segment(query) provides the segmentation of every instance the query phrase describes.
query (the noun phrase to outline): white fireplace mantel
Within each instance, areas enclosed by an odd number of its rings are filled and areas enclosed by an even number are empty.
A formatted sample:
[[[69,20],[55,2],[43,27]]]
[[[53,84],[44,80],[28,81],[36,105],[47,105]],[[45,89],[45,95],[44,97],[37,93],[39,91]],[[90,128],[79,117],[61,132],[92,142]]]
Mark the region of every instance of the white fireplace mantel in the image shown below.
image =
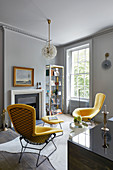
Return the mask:
[[[42,89],[31,89],[33,90],[29,89],[27,90],[11,90],[11,104],[15,104],[15,96],[21,94],[35,94],[39,93],[39,119],[42,119],[40,118],[44,116],[44,109],[45,111],[44,107],[45,109],[44,104],[45,104],[44,97],[44,90]]]

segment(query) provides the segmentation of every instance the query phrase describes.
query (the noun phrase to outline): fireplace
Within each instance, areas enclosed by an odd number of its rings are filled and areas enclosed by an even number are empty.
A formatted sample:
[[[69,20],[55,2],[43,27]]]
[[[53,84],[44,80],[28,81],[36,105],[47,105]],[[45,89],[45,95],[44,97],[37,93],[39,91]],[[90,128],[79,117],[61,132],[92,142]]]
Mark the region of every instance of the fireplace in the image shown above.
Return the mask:
[[[39,120],[39,94],[18,94],[20,95],[15,95],[15,104],[26,104],[31,106],[35,108],[36,112],[36,120]]]
[[[45,104],[44,97],[44,90],[42,89],[34,89],[30,90],[11,90],[11,104],[15,104],[19,103],[20,104],[27,104],[33,106],[36,110],[36,119],[38,120],[42,118],[44,115],[45,117],[45,106],[44,102]]]

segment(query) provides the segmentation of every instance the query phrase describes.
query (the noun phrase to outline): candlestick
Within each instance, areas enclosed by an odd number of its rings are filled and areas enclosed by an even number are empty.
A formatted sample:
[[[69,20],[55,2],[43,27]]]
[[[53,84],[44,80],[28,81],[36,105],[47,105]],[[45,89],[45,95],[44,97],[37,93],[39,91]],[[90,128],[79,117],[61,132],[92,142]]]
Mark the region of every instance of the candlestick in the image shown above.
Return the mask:
[[[108,131],[110,130],[107,128],[107,114],[109,114],[109,112],[107,112],[107,107],[108,106],[104,105],[104,111],[102,111],[102,114],[104,114],[104,127],[101,128],[101,130]]]

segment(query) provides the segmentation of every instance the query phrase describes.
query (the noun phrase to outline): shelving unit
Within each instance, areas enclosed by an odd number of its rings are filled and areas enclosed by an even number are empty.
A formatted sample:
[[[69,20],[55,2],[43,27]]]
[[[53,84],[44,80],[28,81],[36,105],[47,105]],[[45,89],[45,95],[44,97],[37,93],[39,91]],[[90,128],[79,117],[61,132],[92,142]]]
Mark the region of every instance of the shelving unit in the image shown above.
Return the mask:
[[[63,66],[55,65],[46,65],[46,114],[48,115],[52,115],[59,114],[63,113],[64,101],[64,68]]]

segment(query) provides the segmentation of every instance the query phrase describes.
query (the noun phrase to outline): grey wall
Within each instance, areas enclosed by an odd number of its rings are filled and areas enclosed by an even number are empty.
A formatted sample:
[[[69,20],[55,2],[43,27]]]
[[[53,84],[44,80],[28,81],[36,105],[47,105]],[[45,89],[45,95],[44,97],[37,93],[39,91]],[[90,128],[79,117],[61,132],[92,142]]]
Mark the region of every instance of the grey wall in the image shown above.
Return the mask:
[[[5,107],[6,109],[8,105],[11,104],[11,98],[10,91],[13,89],[27,89],[27,88],[31,89],[32,88],[36,88],[36,83],[38,82],[42,82],[42,88],[45,89],[45,68],[46,64],[54,64],[55,62],[55,60],[48,60],[43,57],[41,53],[41,50],[44,46],[45,44],[46,43],[41,41],[25,35],[11,31],[6,29],[5,32],[5,96],[4,94],[5,100]],[[27,67],[34,68],[34,87],[13,87],[13,66]],[[9,121],[8,124],[10,123]]]
[[[107,95],[106,96],[105,104],[107,105],[107,109],[109,112],[108,118],[113,116],[113,32],[112,32],[94,38],[93,41],[93,99],[94,101],[94,97],[97,92],[102,92]],[[101,66],[102,63],[105,59],[105,54],[106,52],[110,53],[109,60],[111,60],[112,66],[109,70],[104,70]],[[96,120],[101,121],[102,121],[103,117],[103,116],[100,111],[98,117],[97,115]]]
[[[2,123],[1,120],[1,114],[3,110],[3,98],[4,100],[3,95],[3,88],[4,90],[3,85],[4,80],[3,77],[3,68],[4,68],[3,64],[4,66],[3,61],[3,32],[0,28],[0,128]]]
[[[65,67],[65,61],[64,52],[64,48],[62,47],[57,47],[57,54],[55,62],[58,66],[59,65],[64,66],[64,108],[64,112],[67,112],[65,110],[66,110],[65,106],[66,100],[66,84],[65,71],[66,73]]]
[[[113,117],[113,32],[112,32],[101,35],[99,35],[97,36],[92,38],[92,100],[93,102],[91,103],[94,103],[94,101],[96,93],[101,92],[105,94],[106,94],[106,98],[105,103],[107,105],[107,109],[110,113],[109,112],[108,118]],[[58,56],[56,62],[58,64],[65,65],[65,56],[64,51],[65,47],[67,47],[71,45],[69,44],[65,46],[63,46],[58,48]],[[110,53],[109,61],[110,59],[112,63],[112,67],[108,70],[104,70],[101,66],[101,65],[105,58],[105,54],[106,52]],[[103,118],[103,116],[101,112],[95,117],[96,122],[97,121],[102,122]],[[78,107],[78,103],[75,101],[71,101],[70,106],[72,106],[71,110],[72,108],[72,111],[75,104],[75,108]],[[74,44],[76,43],[75,41]],[[82,43],[82,40],[81,41]],[[65,85],[66,87],[66,84]],[[103,111],[103,108],[102,109]]]

